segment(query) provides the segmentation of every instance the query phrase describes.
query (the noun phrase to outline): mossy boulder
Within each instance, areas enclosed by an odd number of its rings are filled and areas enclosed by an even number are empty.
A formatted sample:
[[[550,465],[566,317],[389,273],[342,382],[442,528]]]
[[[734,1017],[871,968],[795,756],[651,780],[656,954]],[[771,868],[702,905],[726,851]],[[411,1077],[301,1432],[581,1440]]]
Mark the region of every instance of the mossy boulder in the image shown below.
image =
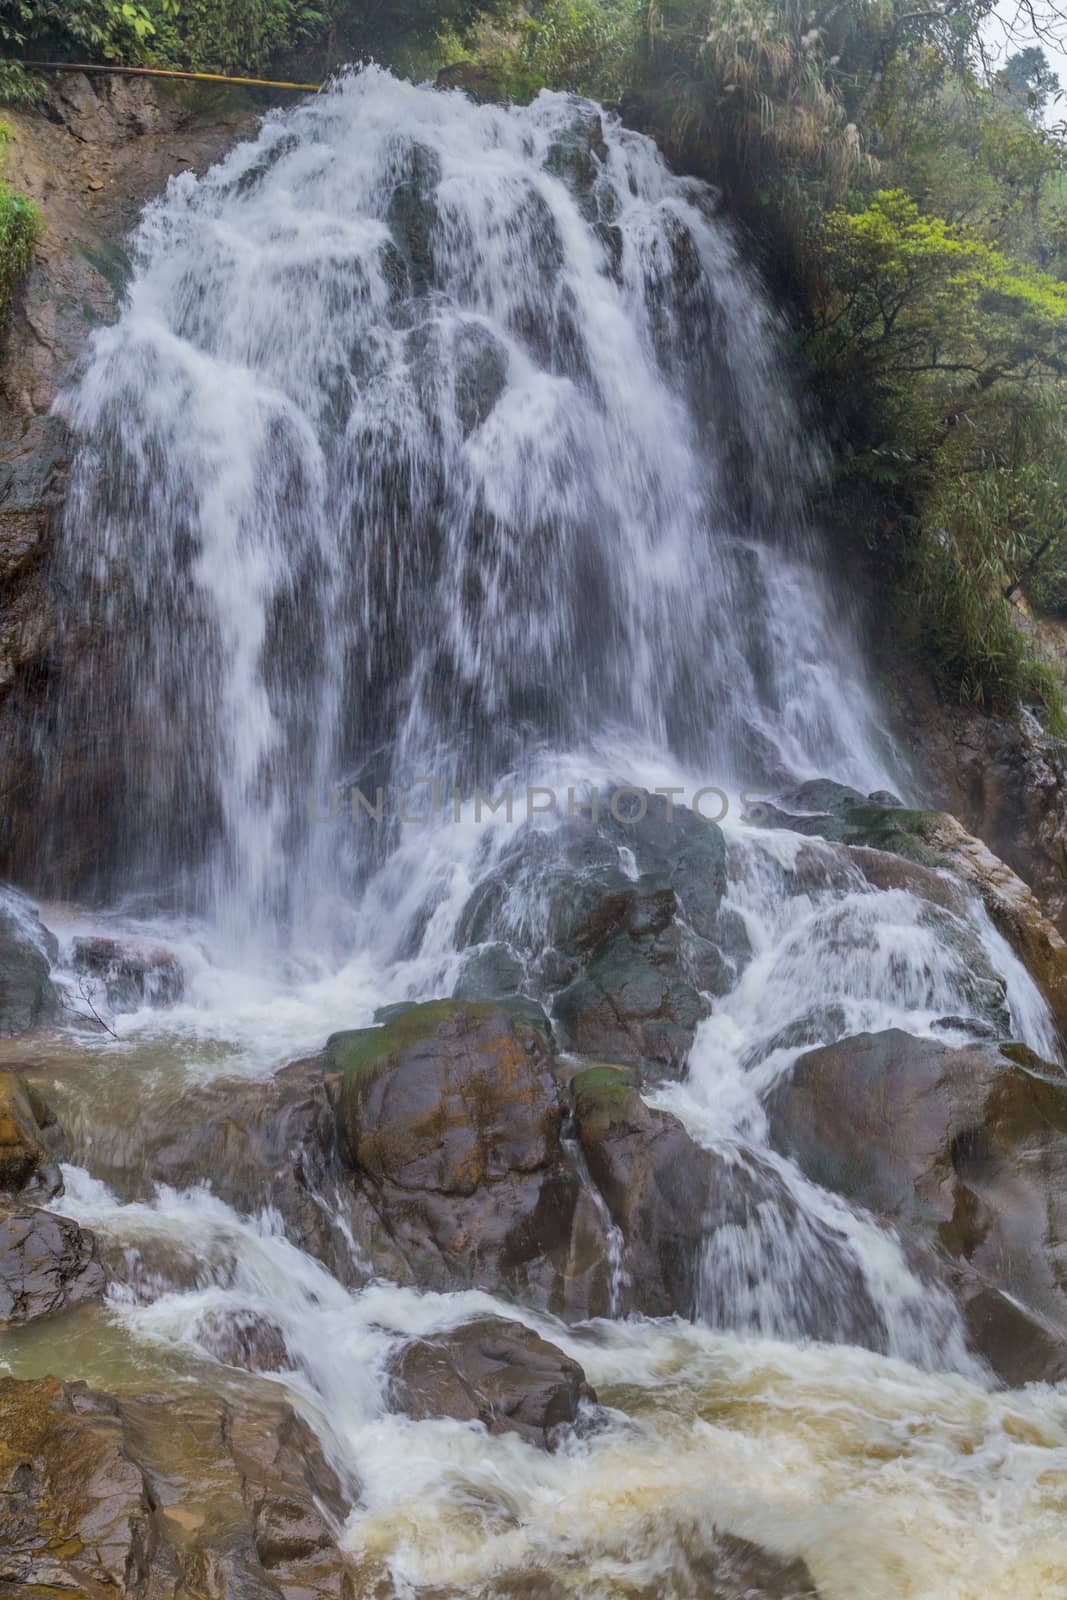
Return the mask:
[[[547,1166],[558,1154],[562,1109],[543,1039],[492,1005],[445,1000],[417,1006],[380,1028],[330,1038],[326,1051],[328,1067],[343,1074],[338,1109],[342,1153],[373,1181],[394,1183],[401,1187],[469,1196],[493,1178]]]
[[[681,1071],[697,1026],[709,1009],[709,997],[728,992],[750,953],[743,922],[725,906],[726,848],[721,829],[661,796],[641,795],[642,817],[629,823],[613,815],[604,796],[598,823],[577,819],[551,832],[523,834],[492,877],[473,894],[460,922],[460,939],[476,949],[506,947],[524,963],[524,987],[536,995],[552,996],[551,1009],[563,1048],[596,1058],[628,1061],[650,1070]]]
[[[604,1280],[605,1242],[590,1200],[560,1139],[566,1109],[547,1032],[496,1004],[444,1000],[411,1007],[378,1028],[336,1035],[326,1044],[325,1067],[334,1078],[338,1152],[351,1181],[360,1186],[417,1283],[437,1288],[476,1286],[523,1295],[564,1315],[587,1315]]]
[[[711,1009],[705,997],[684,974],[670,939],[641,943],[622,936],[588,966],[582,977],[556,995],[553,1012],[565,1045],[575,1051],[596,1056],[614,1056],[622,1060],[676,1072],[682,1072],[698,1025]]]

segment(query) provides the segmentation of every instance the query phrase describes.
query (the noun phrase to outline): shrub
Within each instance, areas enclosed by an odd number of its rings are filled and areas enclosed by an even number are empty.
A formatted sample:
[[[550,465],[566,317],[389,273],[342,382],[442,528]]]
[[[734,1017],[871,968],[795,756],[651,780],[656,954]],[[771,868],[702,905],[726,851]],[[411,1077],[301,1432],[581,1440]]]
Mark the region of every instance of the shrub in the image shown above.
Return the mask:
[[[12,190],[7,183],[0,179],[0,322],[5,321],[9,313],[13,292],[19,280],[29,267],[34,244],[41,231],[41,221],[37,209],[29,199]],[[12,136],[10,128],[0,122],[0,151],[7,144]]]

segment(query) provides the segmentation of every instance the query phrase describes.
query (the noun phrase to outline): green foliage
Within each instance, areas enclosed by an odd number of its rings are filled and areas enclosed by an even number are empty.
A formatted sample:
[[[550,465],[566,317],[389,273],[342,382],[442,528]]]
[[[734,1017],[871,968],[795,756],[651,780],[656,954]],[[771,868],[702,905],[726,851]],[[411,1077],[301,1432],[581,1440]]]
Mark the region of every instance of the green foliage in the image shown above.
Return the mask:
[[[488,12],[502,9],[502,0],[0,0],[0,43],[8,53],[31,58],[43,56],[91,61],[154,62],[167,66],[253,76],[274,64],[307,54],[316,61],[317,72],[374,53],[392,59],[401,48],[425,47],[444,29],[467,31]]]
[[[544,88],[585,94],[609,103],[618,100],[629,87],[642,28],[644,0],[546,0],[527,6],[512,1],[463,35],[454,28],[443,29],[436,39],[438,65],[476,64],[481,82],[499,99],[525,103]]]
[[[226,74],[255,75],[266,70],[273,61],[324,35],[329,22],[326,0],[321,5],[314,0],[145,0],[154,18],[153,58],[168,66]]]
[[[1060,732],[1063,720],[1061,697],[1049,675],[1033,657],[1028,640],[1003,596],[1010,577],[1006,565],[1017,542],[1009,512],[1015,488],[1009,475],[992,468],[985,474],[942,478],[924,507],[927,536],[917,545],[917,592],[921,603],[925,642],[934,670],[948,693],[1004,711],[1020,698],[1044,704]]]
[[[633,58],[641,33],[642,8],[638,0],[547,0],[532,11],[523,38],[519,59],[532,81],[538,85],[587,94],[606,101],[618,100],[628,86]]]
[[[840,351],[852,363],[899,377],[941,374],[972,378],[985,387],[1007,374],[1031,373],[1039,366],[1062,372],[1067,354],[1067,284],[1003,254],[966,228],[920,212],[918,205],[902,190],[879,190],[858,213],[836,207],[823,224],[819,255],[827,296],[812,319],[825,337],[835,330]]]
[[[18,281],[29,267],[34,244],[41,232],[41,221],[36,208],[30,200],[14,191],[0,178],[0,323],[5,321],[9,312],[13,293]],[[11,128],[0,122],[0,152],[12,138]]]
[[[0,104],[16,107],[29,108],[37,104],[40,94],[37,82],[16,62],[0,62]]]
[[[142,59],[155,30],[152,7],[147,0],[0,0],[0,42],[7,52],[17,51],[33,58],[37,54],[95,61]]]
[[[1061,93],[1059,78],[1051,68],[1043,49],[1036,45],[1012,54],[997,74],[994,84],[995,91],[1007,99],[1012,106],[1036,120],[1040,118],[1051,100],[1058,99]]]

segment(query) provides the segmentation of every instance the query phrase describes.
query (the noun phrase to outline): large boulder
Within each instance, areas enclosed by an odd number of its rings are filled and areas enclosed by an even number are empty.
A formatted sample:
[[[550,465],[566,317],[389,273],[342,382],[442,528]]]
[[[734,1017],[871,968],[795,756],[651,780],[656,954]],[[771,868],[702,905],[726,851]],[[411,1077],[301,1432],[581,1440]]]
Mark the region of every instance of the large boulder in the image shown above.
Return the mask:
[[[848,1039],[801,1056],[790,1078],[774,1088],[767,1103],[772,1140],[815,1181],[886,1219],[941,1262],[961,1302],[974,1345],[1009,1382],[1067,1377],[1067,1078],[1020,1046],[976,1043],[960,1049],[892,1030]]]
[[[72,1161],[87,1166],[123,1201],[150,1200],[160,1183],[181,1190],[210,1180],[213,1193],[242,1214],[255,1214],[268,1207],[281,1218],[291,1242],[323,1262],[343,1283],[363,1282],[367,1274],[363,1255],[372,1256],[379,1270],[404,1280],[404,1266],[362,1196],[347,1182],[337,1158],[335,1117],[319,1056],[290,1064],[267,1079],[218,1077],[202,1080],[162,1074],[144,1082],[134,1103],[119,1085],[116,1099],[107,1099],[107,1086],[75,1076],[63,1085],[62,1114]],[[194,1240],[183,1254],[174,1240],[170,1268],[176,1283],[193,1282],[199,1265]]]
[[[546,1034],[495,1005],[443,1001],[412,1007],[380,1027],[335,1035],[327,1042],[326,1071],[337,1075],[335,1088],[339,1157],[366,1194],[418,1283],[435,1288],[474,1286],[514,1292],[567,1316],[587,1314],[603,1272],[603,1239],[597,1236],[595,1215],[560,1139],[565,1107]]]
[[[635,1063],[673,1073],[683,1071],[698,1024],[708,1015],[709,1007],[704,995],[686,975],[677,937],[668,932],[639,940],[623,935],[591,962],[582,976],[555,996],[554,1013],[564,1045],[577,1053]]]
[[[59,998],[50,978],[51,967],[59,955],[55,938],[42,925],[35,909],[25,898],[13,890],[0,890],[0,1036],[16,1036],[57,1019],[60,1011]]]
[[[829,1226],[800,1216],[796,1202],[778,1173],[754,1151],[738,1150],[729,1155],[698,1146],[675,1116],[645,1105],[630,1073],[602,1064],[582,1070],[571,1083],[575,1128],[590,1176],[602,1196],[616,1230],[614,1312],[696,1317],[715,1325],[779,1335],[789,1333],[882,1348],[884,1328],[846,1241]],[[753,1282],[773,1277],[772,1292],[762,1297],[752,1292]]]
[[[103,1294],[106,1277],[97,1256],[94,1238],[75,1222],[43,1210],[28,1208],[9,1212],[0,1211],[0,1327],[28,1322],[75,1307]]]
[[[699,1022],[709,1013],[710,998],[728,992],[750,953],[743,923],[723,905],[726,885],[726,847],[721,829],[661,796],[630,794],[611,812],[608,796],[601,797],[599,821],[575,819],[550,832],[523,833],[492,876],[479,885],[460,919],[459,938],[472,949],[471,968],[484,951],[488,970],[506,968],[510,985],[516,983],[515,962],[525,963],[521,983],[528,991],[551,1000],[560,1043],[578,1054],[639,1065],[647,1071],[681,1072]],[[626,807],[639,815],[626,821]]]
[[[549,1448],[556,1430],[576,1423],[581,1405],[597,1400],[580,1365],[520,1323],[488,1316],[446,1334],[411,1342],[402,1349],[392,1366],[392,1394],[398,1407],[414,1418],[448,1418],[481,1422],[490,1433],[512,1432],[540,1447]]]
[[[35,1381],[0,1380],[0,1585],[6,1594],[137,1595],[153,1600],[176,1594],[227,1594],[257,1600],[355,1600],[355,1580],[335,1541],[350,1500],[310,1431],[281,1399],[222,1400],[181,1395],[118,1400],[106,1394],[48,1378]]]
[[[585,1068],[572,1082],[575,1130],[591,1177],[602,1196],[620,1237],[621,1255],[617,1270],[615,1313],[634,1311],[653,1316],[696,1315],[701,1253],[705,1235],[705,1215],[717,1174],[716,1157],[693,1142],[677,1118],[644,1105],[632,1074],[609,1064]]]

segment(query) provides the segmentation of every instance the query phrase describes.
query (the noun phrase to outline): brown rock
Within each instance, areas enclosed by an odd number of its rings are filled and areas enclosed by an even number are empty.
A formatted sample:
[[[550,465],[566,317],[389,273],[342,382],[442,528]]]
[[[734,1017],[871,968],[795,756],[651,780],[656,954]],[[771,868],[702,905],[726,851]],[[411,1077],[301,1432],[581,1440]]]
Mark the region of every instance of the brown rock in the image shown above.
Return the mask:
[[[36,1208],[0,1213],[0,1326],[24,1323],[71,1308],[103,1294],[106,1276],[97,1258],[94,1237],[73,1221]]]
[[[420,1284],[441,1288],[476,1286],[518,1293],[563,1315],[586,1315],[604,1275],[604,1240],[597,1236],[595,1213],[560,1142],[564,1107],[545,1033],[513,1019],[496,1005],[443,1001],[413,1008],[379,1028],[334,1036],[327,1044],[327,1067],[338,1074],[337,1121],[340,1156],[372,1203],[387,1232]]]
[[[579,1364],[519,1323],[487,1317],[435,1338],[415,1340],[401,1351],[393,1367],[393,1392],[399,1408],[416,1418],[446,1417],[483,1423],[490,1433],[515,1432],[531,1443],[548,1448],[555,1428],[576,1423],[581,1404],[597,1400]]]
[[[677,1118],[644,1105],[630,1074],[606,1065],[585,1070],[572,1081],[575,1127],[589,1171],[621,1236],[622,1255],[615,1310],[658,1316],[677,1314],[735,1325],[738,1296],[748,1292],[750,1272],[774,1270],[769,1261],[764,1223],[773,1216],[787,1235],[793,1233],[798,1223],[796,1205],[778,1175],[752,1152],[740,1152],[733,1161],[695,1144]],[[792,1285],[794,1323],[809,1337],[837,1338],[880,1349],[881,1323],[850,1253],[830,1228],[810,1223],[811,1273]],[[727,1247],[718,1252],[720,1234]]]
[[[1067,1039],[1067,943],[1043,912],[1038,899],[1026,883],[978,839],[969,834],[956,819],[946,813],[932,814],[927,838],[949,866],[979,894],[992,921],[1029,970],[1048,1003],[1061,1033]]]
[[[364,1281],[366,1269],[354,1258],[347,1236],[353,1232],[381,1271],[404,1280],[404,1262],[379,1239],[381,1225],[365,1198],[349,1184],[337,1158],[334,1113],[323,1078],[321,1058],[316,1057],[287,1066],[268,1079],[216,1078],[200,1082],[160,1077],[144,1084],[133,1102],[123,1084],[101,1084],[75,1072],[63,1087],[63,1119],[74,1162],[86,1165],[123,1200],[148,1200],[160,1183],[183,1189],[210,1177],[214,1193],[244,1215],[269,1207],[281,1214],[291,1242],[323,1262],[344,1283]],[[192,1284],[200,1267],[194,1239],[185,1247],[177,1240],[169,1247],[167,1269],[174,1284]]]
[[[890,887],[894,880],[948,910],[958,910],[936,869],[946,870],[981,899],[993,923],[1030,972],[1042,992],[1062,1034],[1067,1040],[1067,943],[1045,915],[1035,894],[1010,867],[947,812],[915,811],[849,798],[850,791],[842,791],[843,798],[824,814],[794,817],[767,807],[771,826],[785,826],[847,844],[871,882]],[[894,870],[882,859],[889,854],[902,863]],[[820,781],[805,789],[840,788]]]
[[[101,987],[108,1005],[115,1011],[134,1011],[145,1005],[163,1005],[177,1002],[184,992],[184,975],[180,963],[170,950],[133,941],[94,937],[74,939],[72,963],[74,970]]]
[[[1045,736],[1032,718],[1024,715],[1012,720],[990,716],[978,706],[937,702],[925,685],[912,683],[904,690],[909,709],[908,724],[900,730],[902,738],[915,749],[934,803],[959,818],[964,827],[979,838],[1035,891],[1044,913],[1063,936],[1067,938],[1067,772],[1060,743]],[[1047,634],[1063,669],[1063,624],[1049,618],[1038,625]]]
[[[108,1395],[48,1378],[31,1382],[0,1380],[0,1585],[4,1593],[135,1594],[153,1600],[180,1594],[239,1595],[291,1600],[347,1600],[355,1594],[352,1576],[334,1541],[349,1500],[311,1433],[283,1401],[271,1399],[231,1401],[169,1396],[119,1401]]]
[[[17,1073],[4,1071],[0,1073],[0,1193],[26,1200],[47,1200],[63,1192],[63,1183],[58,1164],[64,1153],[63,1136],[54,1115],[41,1095]]]
[[[767,1103],[773,1140],[814,1180],[892,1221],[906,1236],[948,1264],[948,1276],[962,1304],[975,1346],[1009,1382],[1067,1376],[1067,1078],[1020,1046],[975,1044],[960,1050],[893,1030],[848,1039],[800,1057],[790,1080],[776,1087]]]

